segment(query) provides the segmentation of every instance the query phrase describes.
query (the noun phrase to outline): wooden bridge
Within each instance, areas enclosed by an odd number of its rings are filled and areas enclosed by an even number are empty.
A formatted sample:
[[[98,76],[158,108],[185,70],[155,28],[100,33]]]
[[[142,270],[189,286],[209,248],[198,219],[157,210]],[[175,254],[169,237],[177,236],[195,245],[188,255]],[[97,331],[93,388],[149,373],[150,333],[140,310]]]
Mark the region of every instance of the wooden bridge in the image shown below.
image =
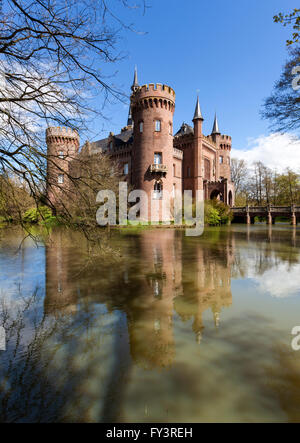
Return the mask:
[[[266,218],[267,224],[275,224],[275,217],[285,217],[290,219],[292,225],[296,225],[299,220],[300,222],[300,206],[293,205],[291,206],[277,206],[270,205],[266,206],[255,206],[235,207],[231,208],[234,217],[233,222],[245,222],[248,224],[254,224],[254,220],[256,216]]]

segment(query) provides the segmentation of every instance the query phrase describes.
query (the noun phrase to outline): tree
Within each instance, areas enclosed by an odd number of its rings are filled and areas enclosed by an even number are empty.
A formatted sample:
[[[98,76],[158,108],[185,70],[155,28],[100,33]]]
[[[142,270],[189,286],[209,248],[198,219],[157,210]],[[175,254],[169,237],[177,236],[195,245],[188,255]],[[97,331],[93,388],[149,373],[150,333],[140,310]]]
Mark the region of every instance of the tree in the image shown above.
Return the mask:
[[[244,159],[240,160],[232,157],[231,162],[231,180],[234,182],[235,186],[235,190],[236,194],[239,194],[242,190],[243,184],[246,182],[248,174],[247,164],[246,163]]]
[[[279,13],[280,14],[274,16],[273,19],[275,23],[281,23],[285,26],[293,24],[293,29],[294,31],[292,35],[292,40],[287,40],[287,45],[290,45],[294,43],[298,43],[299,42],[300,22],[300,9],[296,8],[291,13],[287,14]]]
[[[33,198],[38,202],[41,192],[41,185],[46,179],[46,170],[47,154],[45,143],[45,127],[50,126],[67,126],[82,132],[87,129],[87,122],[97,114],[103,115],[103,106],[107,100],[116,99],[126,100],[126,96],[114,86],[112,80],[105,71],[106,65],[113,65],[124,56],[118,52],[117,44],[124,31],[133,30],[132,26],[122,21],[105,0],[86,0],[82,2],[75,0],[6,0],[1,3],[2,7],[0,22],[0,171],[5,178],[13,174],[21,178],[26,185]],[[131,8],[130,0],[123,0],[118,4],[125,8]],[[96,105],[92,104],[95,97],[99,98]]]
[[[264,118],[270,120],[272,129],[279,131],[298,130],[300,125],[299,112],[300,98],[299,94],[300,86],[300,49],[297,43],[299,43],[300,21],[300,9],[296,8],[289,14],[280,13],[273,17],[274,23],[281,23],[285,26],[292,25],[293,31],[292,38],[287,40],[287,46],[294,46],[290,48],[289,55],[289,59],[285,64],[280,79],[276,82],[271,95],[266,99],[261,113]]]
[[[270,120],[272,129],[281,132],[295,130],[299,130],[300,124],[300,97],[299,93],[300,87],[299,83],[300,65],[300,47],[295,47],[289,50],[290,56],[283,69],[280,79],[275,84],[272,94],[265,100],[262,112],[263,118]]]
[[[278,193],[277,199],[281,205],[291,205],[300,203],[300,179],[299,174],[297,174],[288,168],[285,173],[281,174],[277,177],[277,181]]]

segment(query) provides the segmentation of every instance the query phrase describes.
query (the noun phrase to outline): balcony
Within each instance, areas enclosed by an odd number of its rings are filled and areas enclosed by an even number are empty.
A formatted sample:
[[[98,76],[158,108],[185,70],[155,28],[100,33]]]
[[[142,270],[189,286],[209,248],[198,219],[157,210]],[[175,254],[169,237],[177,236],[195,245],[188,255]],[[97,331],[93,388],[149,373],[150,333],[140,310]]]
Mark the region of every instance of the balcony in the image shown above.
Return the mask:
[[[150,167],[150,172],[153,173],[151,172],[158,173],[167,173],[167,169],[168,170],[166,165],[162,164],[151,164]]]
[[[183,151],[179,149],[175,148],[173,148],[173,157],[177,158],[181,160],[183,159]]]

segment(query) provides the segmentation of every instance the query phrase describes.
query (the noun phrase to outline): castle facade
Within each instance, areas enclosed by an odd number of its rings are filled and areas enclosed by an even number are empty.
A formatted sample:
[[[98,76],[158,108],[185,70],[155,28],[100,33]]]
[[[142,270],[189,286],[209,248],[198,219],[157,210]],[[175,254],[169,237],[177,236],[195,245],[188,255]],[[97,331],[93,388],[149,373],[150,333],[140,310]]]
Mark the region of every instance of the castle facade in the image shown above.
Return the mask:
[[[231,144],[231,137],[220,133],[216,115],[211,135],[205,136],[202,131],[203,118],[198,97],[193,118],[193,126],[183,123],[179,130],[173,136],[173,117],[175,109],[175,92],[171,87],[163,84],[151,84],[139,86],[137,76],[137,71],[135,70],[127,125],[122,129],[120,134],[115,135],[111,132],[107,138],[95,142],[87,143],[82,147],[81,151],[89,155],[106,154],[119,165],[125,180],[135,188],[147,192],[148,200],[161,199],[164,191],[168,191],[171,195],[175,195],[176,190],[191,190],[194,197],[198,191],[202,200],[207,200],[216,198],[230,206],[234,206],[234,184],[231,180],[230,162]],[[48,155],[48,182],[53,183],[48,188],[48,198],[55,205],[56,194],[55,183],[60,190],[70,185],[68,177],[74,160],[79,154],[79,136],[77,132],[70,129],[51,127],[46,130],[46,136]],[[57,158],[55,162],[50,158]]]

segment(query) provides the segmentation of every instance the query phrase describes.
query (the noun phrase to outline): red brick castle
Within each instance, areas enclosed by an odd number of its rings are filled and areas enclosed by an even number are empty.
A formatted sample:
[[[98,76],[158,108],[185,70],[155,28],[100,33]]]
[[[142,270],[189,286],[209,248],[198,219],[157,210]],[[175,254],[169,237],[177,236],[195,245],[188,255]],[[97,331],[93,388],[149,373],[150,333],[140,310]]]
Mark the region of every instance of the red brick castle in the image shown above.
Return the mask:
[[[192,190],[194,197],[198,189],[204,200],[217,198],[232,207],[234,203],[234,185],[231,180],[230,167],[231,137],[220,133],[216,115],[211,135],[205,136],[202,131],[203,118],[198,97],[193,118],[193,127],[183,122],[180,129],[173,136],[173,116],[175,109],[175,92],[171,87],[163,84],[151,84],[139,86],[135,69],[127,126],[122,129],[120,134],[115,135],[111,132],[107,138],[95,142],[87,143],[82,147],[82,151],[92,155],[103,153],[110,156],[113,161],[117,162],[122,170],[124,177],[134,188],[144,190],[147,194],[149,199],[160,199],[163,192],[167,191],[172,195],[177,190]],[[79,154],[79,138],[78,133],[69,129],[51,127],[47,129],[46,134],[48,153],[48,178],[60,188],[69,186],[68,176],[73,160]],[[55,205],[55,193],[51,185],[52,190],[48,186],[48,197]],[[54,162],[50,159],[55,157],[58,161]]]

